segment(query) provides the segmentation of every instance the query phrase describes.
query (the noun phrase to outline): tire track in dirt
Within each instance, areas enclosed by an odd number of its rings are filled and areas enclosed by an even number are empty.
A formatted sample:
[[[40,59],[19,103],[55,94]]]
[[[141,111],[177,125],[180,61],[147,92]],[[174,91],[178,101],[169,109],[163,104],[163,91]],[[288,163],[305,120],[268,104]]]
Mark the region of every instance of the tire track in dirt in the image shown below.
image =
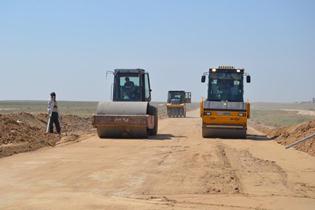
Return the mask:
[[[263,194],[271,195],[292,196],[312,198],[315,198],[315,186],[309,185],[305,183],[288,183],[288,176],[285,170],[278,165],[275,161],[263,159],[258,158],[252,155],[249,151],[245,150],[237,150],[230,147],[224,146],[226,152],[227,153],[222,152],[223,156],[226,155],[226,159],[231,160],[230,162],[225,164],[230,164],[234,168],[238,175],[235,177],[239,177],[240,185],[243,185],[242,193],[246,194],[265,195]],[[218,146],[222,148],[223,146]]]
[[[260,210],[268,210],[264,208],[258,208],[249,206],[241,205],[224,204],[220,204],[208,202],[202,202],[184,201],[180,200],[172,199],[166,196],[147,196],[149,197],[137,198],[128,198],[126,199],[143,201],[149,203],[156,205],[158,205],[172,207],[187,209],[198,209],[209,208],[213,209],[214,208],[218,208],[223,209],[221,208],[228,209],[239,209]]]
[[[226,156],[224,148],[221,146],[216,146],[210,149],[201,145],[194,145],[190,147],[183,145],[172,145],[172,146],[160,148],[153,156],[155,161],[149,163],[151,168],[155,169],[146,177],[144,182],[145,188],[140,194],[156,196],[158,195],[178,193],[181,194],[214,194],[218,193],[223,194],[231,194],[240,193],[241,187],[239,179]],[[169,182],[174,187],[171,189],[167,188]],[[163,177],[156,175],[161,174]]]
[[[240,193],[241,191],[241,183],[239,178],[236,173],[234,168],[232,167],[231,162],[227,156],[225,147],[223,145],[219,144],[218,146],[217,144],[217,155],[219,156],[223,163],[223,166],[220,166],[220,168],[224,168],[226,172],[223,176],[225,182],[230,183],[232,188],[231,191],[235,193]]]
[[[238,150],[225,146],[226,155],[231,162],[230,163],[237,173],[242,186],[242,193],[252,193],[257,194],[266,193],[267,186],[269,186],[269,193],[274,192],[275,187],[279,191],[287,192],[287,175],[285,171],[278,165],[273,161],[267,160],[263,160],[253,156],[249,151],[245,150]]]

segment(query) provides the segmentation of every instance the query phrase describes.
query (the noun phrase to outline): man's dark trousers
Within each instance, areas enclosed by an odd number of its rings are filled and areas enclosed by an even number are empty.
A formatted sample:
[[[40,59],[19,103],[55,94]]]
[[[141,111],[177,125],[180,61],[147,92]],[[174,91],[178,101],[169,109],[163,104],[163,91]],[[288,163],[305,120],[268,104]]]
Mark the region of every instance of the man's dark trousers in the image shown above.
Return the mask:
[[[49,126],[49,132],[52,133],[53,133],[53,124],[55,124],[56,130],[59,135],[61,133],[61,129],[59,120],[59,116],[58,112],[52,112],[50,119]]]

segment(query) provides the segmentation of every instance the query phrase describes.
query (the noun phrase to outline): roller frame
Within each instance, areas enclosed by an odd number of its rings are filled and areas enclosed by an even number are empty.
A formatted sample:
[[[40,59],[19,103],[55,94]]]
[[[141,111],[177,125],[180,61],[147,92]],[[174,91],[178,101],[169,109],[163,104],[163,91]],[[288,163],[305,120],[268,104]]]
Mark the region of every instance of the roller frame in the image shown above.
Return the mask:
[[[185,104],[167,104],[167,113],[168,117],[173,118],[180,118],[178,117],[182,118],[186,117],[186,109]]]

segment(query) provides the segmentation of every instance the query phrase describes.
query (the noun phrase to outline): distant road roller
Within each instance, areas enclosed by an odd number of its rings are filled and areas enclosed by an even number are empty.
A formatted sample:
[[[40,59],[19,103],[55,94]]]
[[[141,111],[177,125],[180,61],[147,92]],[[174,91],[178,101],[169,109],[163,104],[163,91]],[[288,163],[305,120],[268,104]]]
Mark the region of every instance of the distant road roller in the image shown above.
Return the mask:
[[[249,84],[252,78],[244,72],[244,69],[236,68],[229,66],[220,66],[217,68],[210,68],[208,72],[204,73],[201,78],[201,82],[205,83],[208,77],[208,84],[207,99],[200,102],[200,113],[202,120],[202,136],[204,137],[240,138],[246,138],[247,126],[247,120],[250,116],[250,103],[244,103],[244,76]]]
[[[167,113],[168,117],[186,117],[186,103],[191,103],[191,92],[186,92],[182,90],[171,90],[173,91],[168,91],[168,97],[166,106],[167,108]]]
[[[114,77],[112,101],[110,102],[99,102],[96,113],[93,117],[93,126],[97,129],[97,133],[100,138],[145,138],[156,135],[158,130],[158,111],[156,107],[150,104],[151,98],[151,92],[149,74],[142,69],[116,69],[113,73]]]

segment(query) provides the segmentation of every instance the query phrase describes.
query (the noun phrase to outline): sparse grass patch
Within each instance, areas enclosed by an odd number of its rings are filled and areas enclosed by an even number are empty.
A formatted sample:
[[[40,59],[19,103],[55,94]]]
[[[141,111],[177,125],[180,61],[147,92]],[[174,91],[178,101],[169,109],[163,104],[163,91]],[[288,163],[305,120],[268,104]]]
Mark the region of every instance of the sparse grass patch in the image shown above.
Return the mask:
[[[251,119],[256,122],[259,123],[270,126],[277,127],[281,127],[295,125],[304,122],[312,120],[314,120],[313,116],[302,115],[296,114],[298,113],[293,111],[273,110],[257,110],[253,109],[251,115]]]
[[[47,112],[47,105],[48,101],[0,101],[0,113],[10,113],[19,112],[40,113]],[[79,116],[86,117],[90,116],[95,113],[97,105],[97,102],[90,102],[70,101],[59,101],[59,109],[62,114],[66,114],[75,115]]]
[[[14,113],[19,112],[38,113],[42,113],[47,112],[47,105],[48,101],[0,101],[0,113]],[[91,116],[95,114],[98,102],[91,102],[69,101],[59,101],[59,109],[62,114],[71,115],[76,115],[82,117],[87,117]],[[151,104],[159,108],[160,115],[166,115],[166,108],[164,102],[152,102]],[[199,107],[199,103],[193,103],[187,105],[187,110],[195,109]]]

